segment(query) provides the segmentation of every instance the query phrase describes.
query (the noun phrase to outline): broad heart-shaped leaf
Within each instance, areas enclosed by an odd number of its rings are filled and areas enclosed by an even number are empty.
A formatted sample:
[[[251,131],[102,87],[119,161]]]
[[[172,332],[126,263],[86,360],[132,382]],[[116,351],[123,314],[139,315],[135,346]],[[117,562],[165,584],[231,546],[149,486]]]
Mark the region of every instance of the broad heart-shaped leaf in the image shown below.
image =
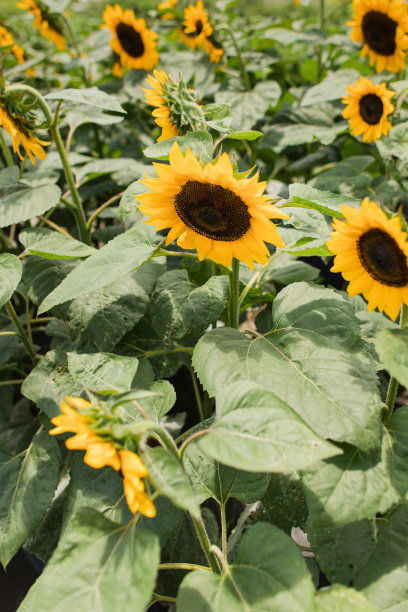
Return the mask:
[[[385,425],[388,431],[388,435],[391,436],[393,448],[391,459],[392,480],[393,484],[398,491],[401,497],[408,499],[408,472],[407,468],[408,458],[408,406],[400,406],[392,415]]]
[[[54,291],[49,294],[42,303],[38,312],[41,314],[56,305],[107,286],[125,276],[140,266],[151,258],[156,249],[154,229],[142,224],[120,235],[109,242],[93,255],[84,261],[71,272]]]
[[[143,367],[138,369],[136,383],[145,389],[141,392],[131,391],[127,393],[118,394],[109,398],[108,403],[112,411],[116,411],[119,416],[123,416],[122,421],[135,422],[146,419],[145,413],[156,423],[160,423],[162,417],[171,410],[176,400],[176,394],[174,388],[168,380],[158,380],[151,382],[147,379],[150,373],[148,368],[146,375],[140,371],[144,369]],[[135,399],[143,410],[143,414],[134,404]],[[146,360],[142,360],[143,366],[150,363]]]
[[[49,259],[72,259],[90,256],[97,251],[94,248],[74,239],[71,239],[61,233],[43,228],[30,228],[20,232],[19,239],[25,247],[25,252],[34,255],[40,256]]]
[[[86,508],[79,511],[74,520],[71,528],[65,535],[43,573],[29,592],[19,609],[20,612],[65,612],[74,608],[78,612],[110,612],[117,610],[123,612],[144,612],[151,596],[155,582],[160,551],[158,538],[153,533],[138,529],[132,521],[124,525],[118,525],[92,509]]]
[[[385,329],[378,333],[376,339],[376,347],[384,366],[392,376],[396,378],[407,390],[408,388],[408,330],[404,329]]]
[[[14,255],[8,253],[0,254],[0,308],[2,308],[6,302],[10,299],[20,280],[22,275],[22,264],[20,259]]]
[[[134,357],[126,357],[110,353],[99,353],[83,354],[71,352],[67,354],[68,358],[68,368],[71,375],[75,381],[90,390],[103,394],[109,394],[113,392],[120,393],[128,391],[133,388],[133,382],[137,374],[139,367],[139,360]]]
[[[353,585],[357,590],[362,590],[378,611],[403,612],[408,608],[408,568],[407,561],[408,539],[408,503],[396,507],[388,517],[377,521],[378,531],[376,545],[365,566],[356,577]]]
[[[60,403],[64,396],[79,396],[83,390],[83,386],[75,381],[69,372],[66,362],[66,355],[60,350],[52,350],[47,353],[30,373],[24,381],[21,388],[22,394],[36,404],[40,410],[46,413],[48,417],[52,418],[60,414]]]
[[[315,612],[376,612],[376,608],[372,606],[364,594],[353,589],[337,584],[327,588],[322,589],[316,594],[315,601]]]
[[[406,164],[408,161],[408,121],[403,121],[393,127],[390,131],[388,136],[383,136],[376,144],[378,150],[381,156],[385,160],[391,160],[396,157]]]
[[[210,433],[200,438],[198,445],[206,453],[225,464],[241,470],[271,472],[291,472],[298,469],[303,469],[321,459],[340,454],[341,450],[320,438],[314,431],[309,428],[295,412],[272,392],[249,382],[238,382],[227,386],[217,394],[217,417],[210,427]]]
[[[348,95],[345,87],[351,84],[361,76],[356,70],[343,69],[345,70],[338,70],[329,75],[322,81],[316,85],[308,89],[301,101],[301,106],[308,106],[320,103],[326,101],[338,99]]]
[[[13,457],[4,452],[0,452],[0,478],[2,489],[0,504],[0,560],[5,568],[10,560],[27,538],[39,524],[52,501],[58,483],[60,455],[58,444],[47,432],[41,431],[34,437],[32,442],[25,452]]]
[[[200,516],[200,512],[198,504],[181,465],[173,455],[163,448],[159,447],[152,448],[146,447],[141,454],[149,473],[149,477],[157,491],[162,495],[168,497],[175,506],[187,511],[197,520]]]
[[[265,523],[257,523],[246,532],[241,540],[235,561],[223,575],[216,575],[209,572],[193,571],[186,576],[181,585],[177,600],[177,612],[190,612],[195,609],[204,612],[264,612],[268,611],[279,612],[314,612],[313,594],[314,588],[306,564],[293,540],[276,527]]]
[[[166,160],[175,141],[177,142],[181,151],[185,152],[189,147],[195,156],[199,158],[205,163],[211,160],[213,156],[212,154],[213,140],[211,136],[208,132],[197,131],[197,132],[188,133],[184,136],[180,137],[173,137],[156,143],[147,147],[143,150],[144,155],[149,158]]]
[[[92,87],[87,89],[83,88],[79,89],[64,89],[50,93],[44,96],[47,99],[65,100],[77,104],[85,104],[90,105],[110,111],[121,113],[126,113],[114,96],[110,95],[96,87]]]
[[[211,278],[203,285],[198,287],[189,281],[187,269],[170,271],[162,275],[157,282],[150,306],[150,314],[153,325],[157,333],[163,338],[165,346],[171,347],[183,338],[187,342],[192,341],[202,334],[209,325],[218,319],[228,300],[229,282],[227,276],[215,276]]]
[[[197,498],[199,504],[209,498],[214,498],[219,504],[225,504],[228,499],[232,497],[244,503],[252,503],[262,498],[271,477],[265,473],[253,473],[246,471],[233,469],[222,464],[202,452],[197,443],[193,442],[188,445],[183,457],[183,464]]]
[[[263,118],[265,113],[269,106],[276,106],[281,94],[281,89],[278,83],[274,81],[259,81],[252,90],[248,92],[244,91],[231,90],[216,92],[215,99],[217,103],[225,103],[231,105],[231,112],[233,119],[233,128],[238,131],[246,131],[251,129],[258,120]]]
[[[360,204],[359,200],[346,196],[331,193],[326,191],[322,191],[308,185],[298,183],[294,183],[289,186],[289,191],[288,206],[310,208],[330,216],[343,218],[343,216],[340,210],[340,205],[346,205],[359,208]]]
[[[272,523],[290,535],[293,527],[298,527],[306,532],[306,522],[308,514],[302,485],[300,475],[296,472],[289,475],[283,474],[272,474],[269,485],[262,499],[262,507],[268,512]]]
[[[322,295],[316,296],[313,285],[309,286],[311,291],[308,302],[305,298],[301,308],[302,313],[318,311],[316,316],[303,316],[301,320],[302,327],[297,325],[295,318],[299,287],[295,284],[286,288],[280,293],[281,297],[293,295],[293,301],[287,299],[285,317],[294,317],[294,323],[279,330],[281,315],[278,301],[273,310],[277,327],[264,337],[259,335],[249,338],[237,330],[221,328],[207,332],[198,342],[193,355],[193,364],[202,384],[211,396],[218,394],[228,383],[240,380],[250,380],[271,391],[301,417],[306,424],[320,436],[350,443],[363,450],[378,447],[380,434],[379,417],[382,405],[377,386],[374,362],[367,356],[365,343],[357,339],[350,347],[340,341],[345,329],[325,325],[325,336],[318,331],[328,312],[332,313],[338,302],[330,303],[331,290],[327,290],[327,298],[322,303]],[[302,283],[303,290],[308,293],[308,284]]]
[[[18,223],[42,214],[54,206],[59,202],[61,191],[59,187],[55,185],[48,184],[32,188],[25,185],[7,186],[0,191],[0,227],[5,227],[14,223]]]
[[[358,448],[350,447],[344,448],[344,455],[317,464],[305,472],[303,479],[304,490],[312,524],[317,528],[348,523],[366,518],[372,518],[378,513],[384,513],[394,504],[398,502],[400,497],[393,484],[389,466],[392,454],[391,442],[388,435],[384,434],[383,438],[382,451],[376,451],[363,453]]]

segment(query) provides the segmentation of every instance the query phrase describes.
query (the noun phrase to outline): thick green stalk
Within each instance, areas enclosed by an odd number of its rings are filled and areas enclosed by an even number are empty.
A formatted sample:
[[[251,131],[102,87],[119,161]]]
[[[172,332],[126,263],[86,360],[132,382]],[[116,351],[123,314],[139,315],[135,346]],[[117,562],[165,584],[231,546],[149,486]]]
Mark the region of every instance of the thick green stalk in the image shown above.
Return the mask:
[[[238,330],[239,318],[239,270],[240,264],[239,260],[233,258],[232,263],[230,278],[230,326]]]
[[[399,384],[395,378],[391,376],[389,383],[387,395],[386,400],[386,404],[387,408],[385,418],[387,418],[392,415],[398,390]],[[402,304],[400,316],[400,329],[408,329],[408,307],[406,304]]]
[[[4,136],[2,130],[0,130],[0,146],[7,166],[13,166],[14,164],[12,156],[4,138]]]
[[[202,519],[198,519],[191,517],[193,521],[196,531],[198,537],[202,547],[205,555],[210,566],[212,571],[217,574],[220,574],[221,572],[219,564],[215,555],[211,549],[211,544]]]
[[[30,358],[34,365],[36,362],[36,354],[32,344],[23,328],[13,307],[10,300],[6,302],[5,307],[13,323],[16,328],[18,335],[23,343]]]

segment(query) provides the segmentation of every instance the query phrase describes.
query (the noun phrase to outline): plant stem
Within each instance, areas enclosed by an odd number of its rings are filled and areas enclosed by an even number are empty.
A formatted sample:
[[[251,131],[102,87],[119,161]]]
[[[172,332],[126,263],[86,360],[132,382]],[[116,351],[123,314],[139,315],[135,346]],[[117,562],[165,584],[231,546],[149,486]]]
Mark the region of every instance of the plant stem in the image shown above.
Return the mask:
[[[319,0],[319,29],[323,32],[325,28],[325,0]],[[319,46],[317,60],[317,82],[320,82],[322,75],[322,46]]]
[[[230,278],[230,326],[238,330],[239,320],[239,270],[240,264],[239,260],[233,258],[232,263]]]
[[[39,215],[38,218],[53,229],[57,231],[59,233],[70,239],[73,239],[73,236],[64,228],[63,228],[52,221],[41,215]]]
[[[195,439],[204,435],[205,435],[210,432],[210,428],[206,428],[196,432],[187,437],[181,446],[179,450],[179,456],[181,460],[188,445]]]
[[[93,222],[105,208],[106,208],[111,204],[117,200],[121,198],[124,192],[123,191],[118,194],[112,197],[103,203],[91,216],[88,220],[87,222],[87,226],[88,230],[90,230]]]
[[[205,566],[189,563],[161,563],[163,564],[159,564],[158,569],[161,570],[171,569],[194,570],[200,570],[211,571],[211,568]]]
[[[17,384],[21,384],[23,383],[25,379],[15,379],[17,380],[1,381],[0,383],[0,387]]]
[[[386,400],[386,409],[385,420],[392,415],[399,386],[399,382],[392,375],[389,382]],[[408,329],[408,305],[403,303],[401,307],[400,320],[400,329]]]
[[[198,255],[194,253],[184,252],[169,251],[165,249],[159,249],[154,255],[154,257],[161,256],[167,256],[184,257],[198,259]]]
[[[198,411],[199,415],[200,421],[204,421],[205,419],[201,397],[196,377],[195,373],[192,367],[190,367],[190,373],[194,391]]]
[[[12,156],[8,147],[5,140],[2,130],[0,130],[0,144],[2,152],[6,162],[7,166],[13,166],[14,164]]]
[[[196,519],[195,517],[191,517],[193,522],[199,539],[205,555],[210,566],[212,571],[217,574],[221,573],[220,567],[217,558],[211,549],[211,544],[203,522],[202,518]]]
[[[244,62],[238,45],[235,36],[233,32],[230,28],[226,26],[221,26],[223,27],[219,28],[225,30],[229,35],[233,44],[239,63],[242,80],[248,92],[252,89],[251,81],[245,66],[245,62]]]
[[[222,551],[224,557],[227,559],[227,531],[226,510],[225,503],[220,503],[220,509],[221,529]]]
[[[10,300],[8,300],[5,305],[7,311],[12,321],[15,326],[19,336],[24,345],[31,360],[35,365],[37,360],[35,351],[26,333],[21,325],[17,315],[12,305]]]

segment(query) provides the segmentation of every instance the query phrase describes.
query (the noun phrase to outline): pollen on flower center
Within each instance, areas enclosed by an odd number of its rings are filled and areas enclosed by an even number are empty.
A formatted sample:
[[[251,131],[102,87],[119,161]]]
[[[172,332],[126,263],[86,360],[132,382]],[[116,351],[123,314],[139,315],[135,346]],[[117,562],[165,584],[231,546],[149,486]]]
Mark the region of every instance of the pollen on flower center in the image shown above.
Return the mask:
[[[363,96],[359,101],[360,113],[365,122],[371,125],[375,125],[379,123],[383,115],[384,106],[382,101],[380,97],[375,94],[370,93]]]
[[[246,205],[239,196],[229,189],[218,185],[190,180],[185,183],[175,197],[175,207],[179,216],[187,226],[205,237],[221,241],[234,241],[244,236],[251,226],[251,219]]]
[[[378,228],[373,228],[361,235],[357,243],[357,249],[359,258],[361,263],[368,273],[376,280],[388,286],[397,287],[402,287],[408,285],[408,269],[406,257],[394,239],[386,232]]]
[[[139,32],[138,32],[131,26],[127,24],[120,22],[116,27],[116,33],[122,47],[131,57],[137,58],[142,56],[145,50],[142,38]]]
[[[362,23],[362,29],[365,41],[372,50],[381,55],[390,56],[394,54],[396,47],[395,37],[397,25],[395,21],[382,12],[376,11],[370,11],[363,16]]]

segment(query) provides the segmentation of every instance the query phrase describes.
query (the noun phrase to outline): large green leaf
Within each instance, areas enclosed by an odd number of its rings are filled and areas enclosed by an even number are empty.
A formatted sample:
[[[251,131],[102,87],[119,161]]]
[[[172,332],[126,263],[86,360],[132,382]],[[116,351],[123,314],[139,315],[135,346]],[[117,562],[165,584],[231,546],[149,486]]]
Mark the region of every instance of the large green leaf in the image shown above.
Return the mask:
[[[139,366],[139,361],[137,358],[125,357],[110,353],[100,353],[82,354],[71,352],[68,355],[68,368],[71,375],[75,381],[90,390],[103,394],[109,394],[113,392],[120,393],[131,390],[133,381],[136,376]]]
[[[282,474],[272,474],[269,485],[262,499],[262,505],[270,515],[272,523],[283,530],[290,535],[293,527],[298,527],[306,532],[306,521],[308,513],[305,501],[300,475],[296,472],[290,475]]]
[[[320,103],[326,101],[339,99],[349,94],[345,88],[348,85],[353,85],[354,81],[359,79],[360,75],[356,70],[343,69],[345,70],[338,70],[329,75],[318,84],[308,89],[301,102],[301,106],[308,106]]]
[[[194,155],[206,163],[212,159],[212,154],[213,140],[209,132],[197,131],[196,132],[188,133],[184,136],[180,137],[173,137],[156,143],[145,148],[143,152],[146,157],[165,160],[168,159],[169,153],[174,143],[177,142],[181,151],[185,152],[189,147]]]
[[[331,587],[320,590],[316,595],[315,600],[316,612],[375,612],[376,610],[362,593],[342,585],[332,585]]]
[[[0,308],[2,308],[6,302],[10,299],[20,280],[22,275],[22,264],[20,259],[14,255],[8,253],[0,254]]]
[[[154,230],[148,226],[143,225],[134,228],[116,237],[74,269],[62,282],[59,286],[46,297],[39,309],[39,313],[43,313],[56,305],[107,286],[132,272],[152,257],[156,248]]]
[[[20,232],[19,239],[25,247],[25,252],[31,254],[51,259],[72,259],[90,256],[96,252],[94,248],[74,239],[71,239],[55,231],[49,230],[45,228],[31,228]]]
[[[408,460],[408,406],[400,406],[393,414],[386,424],[387,431],[387,435],[391,436],[393,453],[390,458],[390,467],[393,484],[398,491],[401,497],[408,499],[408,472],[407,468]]]
[[[342,196],[325,191],[322,191],[308,185],[300,183],[294,183],[289,186],[289,196],[287,205],[293,207],[297,206],[316,210],[324,214],[335,217],[343,217],[340,208],[341,204],[359,208],[359,200],[346,196]]]
[[[404,387],[408,389],[408,330],[404,329],[385,329],[378,333],[376,339],[376,346],[383,364],[390,374],[398,380]]]
[[[251,471],[278,472],[291,472],[298,469],[302,469],[322,458],[331,457],[340,453],[340,449],[322,439],[286,404],[272,392],[248,382],[238,382],[227,386],[217,394],[217,417],[210,427],[210,433],[202,437],[198,443],[200,448],[214,458],[234,468]]]
[[[61,191],[57,185],[47,184],[32,188],[25,185],[19,185],[7,187],[0,192],[0,227],[5,227],[31,218],[42,214],[47,211],[58,203],[60,199]]]
[[[235,561],[222,576],[202,571],[194,571],[187,575],[180,588],[177,600],[177,612],[190,612],[195,609],[204,612],[264,612],[268,610],[275,612],[311,612],[314,608],[313,597],[314,589],[309,572],[299,550],[291,538],[274,526],[264,523],[258,523],[246,532],[241,541]]]
[[[60,455],[57,442],[46,431],[41,431],[34,437],[32,442],[26,451],[14,457],[5,452],[0,452],[0,480],[2,484],[2,493],[0,499],[0,561],[5,567],[20,547],[39,524],[52,501],[58,483]]]
[[[267,81],[259,81],[251,91],[245,91],[229,90],[216,92],[215,97],[216,102],[221,104],[225,103],[231,105],[231,112],[233,119],[233,128],[237,130],[244,131],[248,130],[253,127],[258,120],[262,119],[269,106],[276,106],[281,94],[281,89],[279,85],[276,81]]]
[[[126,112],[121,106],[115,97],[95,87],[90,88],[72,89],[68,88],[49,93],[44,96],[47,99],[65,100],[77,104],[85,104],[97,107],[106,110],[120,113],[124,113]]]
[[[149,601],[154,587],[159,559],[159,542],[157,536],[145,530],[138,530],[132,521],[123,526],[111,521],[92,509],[82,509],[76,516],[70,529],[61,541],[50,562],[19,608],[19,612],[67,612],[73,608],[78,612],[111,612],[116,609],[125,612],[144,612]]]
[[[215,276],[211,278],[203,285],[198,287],[189,281],[187,270],[173,270],[162,275],[157,282],[150,306],[150,314],[153,325],[158,335],[162,337],[165,346],[170,347],[183,338],[185,343],[193,342],[197,337],[201,335],[210,324],[217,320],[227,303],[229,291],[229,282],[227,276]]]

